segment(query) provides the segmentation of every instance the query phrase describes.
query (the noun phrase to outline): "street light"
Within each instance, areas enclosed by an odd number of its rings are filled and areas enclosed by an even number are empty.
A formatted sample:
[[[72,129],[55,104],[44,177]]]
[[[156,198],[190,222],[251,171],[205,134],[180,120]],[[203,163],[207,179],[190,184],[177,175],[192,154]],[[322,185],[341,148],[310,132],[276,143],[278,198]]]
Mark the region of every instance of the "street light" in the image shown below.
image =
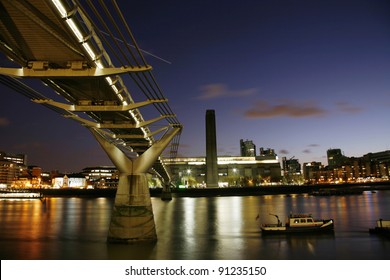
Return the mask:
[[[237,186],[237,179],[236,181],[237,173],[237,168],[233,168],[233,173],[234,185]]]

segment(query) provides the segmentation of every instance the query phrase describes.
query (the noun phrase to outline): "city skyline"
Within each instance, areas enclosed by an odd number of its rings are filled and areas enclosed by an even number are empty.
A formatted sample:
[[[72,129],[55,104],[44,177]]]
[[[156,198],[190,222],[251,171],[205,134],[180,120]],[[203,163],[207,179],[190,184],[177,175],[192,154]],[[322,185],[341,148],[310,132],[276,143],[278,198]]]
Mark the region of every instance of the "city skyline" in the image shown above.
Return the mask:
[[[326,151],[331,148],[340,148],[346,156],[361,156],[368,153],[389,150],[390,132],[387,127],[390,104],[390,82],[388,78],[390,61],[390,3],[383,1],[368,1],[359,0],[355,1],[263,1],[244,1],[238,6],[234,1],[226,1],[222,4],[198,1],[155,3],[131,3],[132,9],[126,6],[130,3],[119,3],[140,47],[153,55],[145,54],[146,59],[153,67],[156,78],[178,118],[184,125],[178,156],[205,156],[205,138],[204,115],[207,109],[215,109],[216,119],[218,155],[240,155],[239,139],[250,139],[259,147],[272,148],[279,157],[296,157],[301,163],[315,161],[326,164]],[[72,172],[87,166],[112,164],[88,130],[78,124],[55,113],[0,85],[3,101],[0,105],[0,149],[10,153],[27,153],[29,163],[49,168]],[[0,58],[0,66],[9,64],[3,54]]]
[[[335,151],[339,150],[341,154],[340,155],[345,158],[354,159],[364,158],[365,156],[381,154],[382,153],[386,153],[390,152],[390,150],[378,151],[371,151],[363,155],[359,156],[354,155],[346,156],[343,150],[339,148],[332,148],[327,150],[325,156],[326,162],[321,164],[325,167],[333,165],[329,161],[327,153],[330,151]],[[98,167],[117,168],[111,163],[104,165],[96,165],[84,166],[77,170],[66,171],[58,169],[54,169],[50,168],[42,169],[43,172],[48,172],[57,171],[63,174],[69,174],[73,173],[76,174],[81,172],[82,170],[95,167],[98,168]],[[18,163],[27,167],[33,167],[44,168],[38,164],[30,164],[28,161],[28,154],[16,154],[6,153],[8,152],[0,149],[0,152],[4,153],[5,159],[11,161],[15,161],[15,159],[8,159],[8,157],[12,157],[11,158],[23,156],[27,163],[28,164],[19,162]],[[217,155],[218,158],[223,158],[230,157],[234,158],[243,157],[257,157],[261,156],[261,150],[265,147],[259,147],[258,150],[259,153],[256,153],[256,156],[229,155]],[[306,163],[312,163],[316,161],[303,162],[299,159],[294,156],[289,158],[287,156],[285,160],[290,160],[292,159],[297,160],[301,167]],[[178,158],[186,158],[190,159],[201,158],[207,159],[205,155],[200,156],[187,156],[189,157],[178,156]],[[284,159],[275,153],[276,160],[278,160],[279,164],[282,164]],[[273,148],[264,149],[266,153],[270,152],[270,151],[274,152]]]

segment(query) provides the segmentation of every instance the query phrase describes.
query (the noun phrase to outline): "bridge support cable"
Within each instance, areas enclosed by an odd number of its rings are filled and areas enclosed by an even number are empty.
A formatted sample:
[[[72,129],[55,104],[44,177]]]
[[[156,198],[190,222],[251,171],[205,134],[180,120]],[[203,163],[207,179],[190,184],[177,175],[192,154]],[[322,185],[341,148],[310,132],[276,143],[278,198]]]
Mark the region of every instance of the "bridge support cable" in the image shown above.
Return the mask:
[[[123,66],[128,65],[134,65],[131,67],[145,67],[148,65],[133,35],[131,30],[126,21],[116,1],[112,1],[115,11],[110,11],[106,4],[102,1],[99,1],[101,9],[109,20],[103,19],[96,6],[99,3],[88,0],[87,2],[89,7],[93,12],[104,31],[101,31],[99,27],[89,15],[89,19],[93,27],[95,32],[101,34],[101,37],[107,46],[115,55],[117,59]],[[151,71],[146,71],[143,73],[129,73],[129,76],[145,96],[149,99],[165,99],[161,89],[158,85]],[[165,115],[173,115],[172,111],[168,104],[153,104],[160,114]],[[166,118],[172,124],[177,124],[180,122],[175,118]],[[102,34],[103,32],[111,38],[111,42]],[[78,3],[79,9],[83,9],[78,1],[75,2]],[[129,38],[132,44],[126,43],[129,41],[125,38]],[[135,54],[132,48],[134,48],[137,53]],[[121,28],[117,25],[121,23]],[[109,27],[108,22],[112,24]],[[113,33],[116,31],[117,35]]]
[[[111,243],[129,243],[143,241],[150,241],[157,240],[152,206],[146,174],[152,167],[163,151],[169,144],[176,134],[181,131],[181,127],[173,127],[170,131],[165,134],[160,140],[155,142],[148,150],[138,157],[130,158],[115,145],[111,143],[100,133],[98,129],[90,128],[91,132],[107,154],[119,172],[119,181],[112,215],[108,233],[107,241]]]

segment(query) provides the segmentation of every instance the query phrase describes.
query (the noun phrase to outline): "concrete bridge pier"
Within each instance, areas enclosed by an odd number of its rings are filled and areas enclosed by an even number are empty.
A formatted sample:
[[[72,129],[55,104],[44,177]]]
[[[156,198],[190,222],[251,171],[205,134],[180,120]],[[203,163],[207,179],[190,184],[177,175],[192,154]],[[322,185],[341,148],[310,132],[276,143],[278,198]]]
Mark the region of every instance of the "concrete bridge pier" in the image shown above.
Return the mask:
[[[118,187],[116,195],[110,224],[108,232],[107,242],[114,243],[131,243],[145,241],[156,241],[157,239],[153,211],[147,178],[146,174],[172,139],[181,129],[181,127],[174,127],[159,140],[154,143],[148,150],[138,157],[134,158],[128,158],[126,154],[113,144],[106,140],[96,128],[90,128],[92,133],[115,165],[120,173]]]
[[[161,199],[165,201],[173,200],[172,199],[172,195],[171,190],[170,183],[166,183],[165,185],[164,183],[163,189],[161,195]]]
[[[121,174],[119,180],[118,188],[115,200],[108,234],[107,241],[111,243],[128,243],[142,241],[152,241],[157,240],[157,237],[155,227],[153,210],[151,202],[146,173],[142,174]]]

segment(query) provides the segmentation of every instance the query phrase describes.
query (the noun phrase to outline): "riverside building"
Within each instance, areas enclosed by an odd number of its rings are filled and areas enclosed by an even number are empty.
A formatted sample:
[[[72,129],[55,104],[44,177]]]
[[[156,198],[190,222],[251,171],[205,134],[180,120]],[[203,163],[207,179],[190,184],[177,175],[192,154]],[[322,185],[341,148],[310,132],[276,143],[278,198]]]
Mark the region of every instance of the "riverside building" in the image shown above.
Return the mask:
[[[319,163],[314,162],[310,163],[305,163],[303,168],[304,174],[305,183],[351,183],[388,181],[390,177],[389,166],[390,168],[390,150],[366,154],[361,157],[345,157],[340,149],[331,149],[327,151],[328,161],[328,166],[323,166]]]
[[[242,138],[240,141],[240,146],[241,156],[244,157],[255,157],[256,155],[256,146],[253,142],[252,140],[248,140],[244,141]]]
[[[12,186],[14,180],[19,177],[26,173],[27,168],[26,165],[27,157],[23,154],[14,155],[8,154],[0,150],[0,187],[4,188]]]
[[[225,156],[220,156],[217,158],[218,174],[218,187],[241,186],[255,186],[275,184],[279,184],[281,180],[281,170],[279,162],[276,155],[273,157],[265,157],[261,156],[253,157]],[[200,188],[207,187],[206,180],[206,157],[176,157],[178,158],[166,159],[164,161],[170,169],[172,174],[172,182],[176,187],[183,188],[188,188],[195,187]]]

